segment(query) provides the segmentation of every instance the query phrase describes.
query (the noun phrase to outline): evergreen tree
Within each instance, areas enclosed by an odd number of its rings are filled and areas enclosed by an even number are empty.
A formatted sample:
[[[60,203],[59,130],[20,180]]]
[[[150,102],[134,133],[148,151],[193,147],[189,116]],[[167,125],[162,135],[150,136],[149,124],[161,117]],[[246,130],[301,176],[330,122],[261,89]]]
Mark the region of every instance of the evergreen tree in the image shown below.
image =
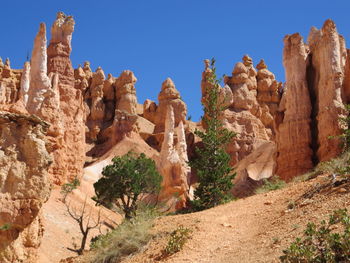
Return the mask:
[[[109,207],[114,204],[124,212],[126,219],[131,219],[136,215],[138,199],[142,194],[157,194],[160,190],[162,178],[156,169],[155,162],[151,159],[148,158],[142,153],[138,156],[130,152],[122,157],[116,157],[112,159],[113,163],[103,168],[102,176],[94,185],[96,194],[95,201],[107,207]]]
[[[220,85],[216,75],[215,60],[211,59],[211,65],[212,73],[207,80],[210,84],[203,102],[204,110],[204,115],[202,122],[206,128],[205,133],[196,129],[195,134],[201,138],[203,146],[195,149],[197,157],[190,161],[190,166],[196,170],[199,184],[194,193],[195,198],[193,205],[196,210],[201,210],[213,207],[222,203],[230,198],[229,190],[233,187],[232,181],[235,175],[232,173],[233,169],[229,166],[230,156],[225,152],[225,147],[236,134],[223,128],[221,118],[222,113],[225,109],[219,99]]]

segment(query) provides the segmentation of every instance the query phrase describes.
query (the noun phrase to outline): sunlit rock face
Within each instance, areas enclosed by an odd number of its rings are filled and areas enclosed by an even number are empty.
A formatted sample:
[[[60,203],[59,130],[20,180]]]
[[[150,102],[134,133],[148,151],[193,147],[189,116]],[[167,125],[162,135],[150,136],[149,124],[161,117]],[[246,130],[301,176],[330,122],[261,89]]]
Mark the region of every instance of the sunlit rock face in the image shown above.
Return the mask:
[[[47,108],[51,108],[51,114],[44,119],[49,121],[53,124],[52,136],[55,149],[54,154],[54,162],[50,171],[54,177],[54,182],[60,184],[77,176],[81,176],[85,158],[85,133],[84,112],[82,90],[75,87],[74,71],[71,64],[70,58],[70,54],[72,50],[71,41],[75,23],[72,17],[59,12],[56,19],[51,28],[51,39],[47,51],[47,71],[52,83],[52,96],[48,99]]]
[[[298,34],[289,35],[284,38],[284,65],[286,73],[286,82],[276,121],[277,127],[277,143],[278,147],[277,162],[277,174],[284,179],[288,179],[306,172],[319,162],[328,160],[338,155],[341,151],[338,135],[341,134],[341,125],[340,118],[345,115],[344,104],[349,102],[349,82],[348,55],[343,37],[337,33],[336,27],[333,21],[327,20],[320,31],[313,27],[310,32],[307,46],[303,41],[302,37]]]
[[[317,115],[316,119],[317,123],[317,141],[318,147],[316,154],[319,162],[326,161],[336,156],[340,153],[340,141],[336,139],[330,139],[329,137],[341,134],[341,129],[339,121],[340,117],[345,113],[344,110],[342,90],[344,81],[345,66],[347,54],[344,38],[338,34],[336,27],[333,21],[327,20],[321,29],[312,28],[308,39],[308,43],[310,48],[310,71],[309,80],[310,90],[314,91],[316,99],[315,108]]]
[[[188,159],[187,152],[187,146],[185,136],[184,127],[181,120],[176,130],[175,129],[175,119],[173,107],[168,104],[166,117],[164,123],[165,128],[164,137],[160,154],[159,160],[157,164],[158,171],[159,171],[163,178],[162,184],[162,188],[159,199],[166,202],[167,206],[174,210],[180,209],[186,206],[186,202],[189,198],[189,185],[188,185],[190,173],[190,169],[187,163]],[[177,144],[175,144],[174,136],[177,135]]]
[[[311,103],[309,93],[306,73],[307,63],[307,50],[303,42],[302,37],[298,34],[285,36],[284,45],[283,59],[286,75],[286,82],[284,88],[284,92],[279,107],[279,112],[284,115],[282,123],[278,124],[277,133],[277,174],[286,179],[290,178],[298,174],[304,173],[313,167],[312,159],[310,122],[311,110]]]
[[[261,145],[266,142],[275,140],[274,118],[276,106],[279,101],[278,87],[282,85],[276,81],[274,75],[268,70],[263,61],[258,64],[258,71],[254,68],[252,59],[247,54],[242,58],[242,62],[235,63],[231,76],[224,76],[225,87],[218,87],[220,105],[226,108],[221,116],[224,127],[236,133],[236,137],[227,145],[227,150],[231,157],[231,164],[234,165],[251,153]],[[201,88],[202,92],[202,102],[205,106],[210,89],[215,88],[211,82],[213,71],[208,60],[204,60],[205,68],[202,74]],[[206,123],[201,123],[204,127]]]
[[[4,231],[0,231],[0,262],[36,262],[37,256],[36,250],[40,245],[43,234],[43,225],[40,210],[43,204],[48,199],[50,191],[50,182],[48,174],[48,168],[52,160],[46,148],[45,139],[48,124],[34,116],[4,112],[0,112],[0,222],[0,226],[8,225],[9,229]]]
[[[177,90],[173,81],[168,77],[162,84],[161,90],[158,96],[159,105],[156,110],[155,123],[156,127],[154,132],[164,132],[165,126],[164,121],[166,117],[167,113],[168,106],[171,105],[173,109],[174,113],[175,121],[175,126],[177,127],[181,121],[184,122],[186,121],[187,107],[185,103],[181,98],[179,91]]]

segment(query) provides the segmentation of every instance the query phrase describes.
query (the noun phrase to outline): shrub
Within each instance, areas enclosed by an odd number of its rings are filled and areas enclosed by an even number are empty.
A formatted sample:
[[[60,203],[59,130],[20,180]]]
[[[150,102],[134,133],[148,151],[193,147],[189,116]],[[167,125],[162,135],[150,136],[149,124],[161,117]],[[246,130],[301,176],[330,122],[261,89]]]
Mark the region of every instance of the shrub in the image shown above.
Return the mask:
[[[8,223],[6,223],[0,226],[0,231],[6,231],[10,229],[11,229],[11,225]]]
[[[183,247],[186,242],[189,238],[190,236],[191,230],[182,226],[180,226],[170,234],[170,238],[169,239],[166,247],[164,250],[164,254],[167,255],[171,255],[176,253],[180,251]]]
[[[225,152],[225,147],[231,140],[234,137],[234,133],[229,131],[223,127],[220,116],[225,109],[220,101],[219,94],[221,88],[217,79],[215,71],[215,61],[213,58],[211,63],[212,73],[207,81],[211,84],[203,103],[205,113],[202,120],[206,127],[205,133],[196,129],[195,134],[201,138],[203,147],[196,147],[195,151],[198,156],[189,162],[190,166],[196,170],[199,184],[194,193],[195,200],[192,204],[196,210],[201,210],[213,207],[222,203],[230,197],[229,190],[233,187],[232,180],[234,178],[233,169],[229,166],[230,156]]]
[[[268,191],[272,191],[284,188],[286,185],[286,183],[278,177],[276,176],[271,177],[273,178],[267,179],[263,179],[263,185],[255,190],[255,194],[270,192]]]
[[[68,195],[79,186],[80,186],[80,181],[76,178],[72,180],[72,182],[64,184],[61,187],[61,193],[63,196],[63,202],[65,202]]]
[[[297,238],[296,241],[291,244],[290,247],[283,251],[284,255],[280,257],[281,262],[290,263],[308,262],[309,263],[327,263],[350,262],[350,216],[346,209],[334,211],[333,213],[329,218],[328,222],[324,221],[323,220],[318,228],[314,223],[308,223],[307,227],[302,238]],[[341,227],[336,227],[337,224],[341,224]]]
[[[346,104],[348,105],[345,105],[346,112],[346,116],[340,118],[340,122],[342,126],[342,133],[340,136],[340,137],[342,141],[342,145],[341,145],[344,151],[346,151],[350,150],[350,110],[350,104]]]
[[[113,164],[105,166],[102,172],[102,177],[94,185],[96,196],[95,201],[108,207],[114,204],[124,212],[126,219],[130,219],[136,215],[137,207],[137,201],[141,194],[155,194],[159,192],[162,179],[156,168],[155,163],[152,159],[147,158],[143,153],[138,156],[131,152],[121,157],[116,157],[112,159]]]
[[[155,216],[153,213],[147,213],[143,212],[138,214],[138,215],[130,220],[126,220],[115,229],[111,231],[104,235],[101,235],[92,239],[90,245],[91,249],[95,252],[92,261],[97,263],[102,262],[119,262],[123,257],[128,256],[139,251],[148,243],[152,236],[149,231],[153,223],[153,220]]]

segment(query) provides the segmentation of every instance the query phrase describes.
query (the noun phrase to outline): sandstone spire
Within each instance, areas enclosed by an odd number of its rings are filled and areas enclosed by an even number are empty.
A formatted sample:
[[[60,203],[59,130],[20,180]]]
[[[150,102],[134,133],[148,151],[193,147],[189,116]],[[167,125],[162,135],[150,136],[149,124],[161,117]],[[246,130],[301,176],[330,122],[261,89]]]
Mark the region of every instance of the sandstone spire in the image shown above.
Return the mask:
[[[317,142],[318,146],[317,153],[318,161],[326,161],[336,156],[340,153],[340,142],[337,138],[330,139],[331,136],[335,136],[342,133],[339,121],[340,117],[345,114],[342,96],[344,77],[347,52],[345,46],[344,38],[338,34],[335,24],[332,20],[327,20],[320,31],[312,27],[308,40],[310,48],[310,62],[311,72],[309,76],[310,80],[310,90],[314,92],[317,102],[315,112],[317,115]]]
[[[164,124],[164,120],[166,119],[167,109],[170,104],[173,108],[175,119],[175,127],[179,125],[180,121],[186,122],[187,108],[185,102],[181,98],[179,91],[177,90],[173,81],[168,77],[162,84],[161,90],[158,96],[159,105],[157,109],[157,113],[155,121],[156,127],[154,132],[163,132],[165,127]]]
[[[30,82],[30,72],[31,68],[30,66],[30,62],[26,61],[24,65],[23,72],[21,78],[20,88],[19,99],[23,101],[23,105],[26,107],[29,97],[28,92],[29,94]]]
[[[36,36],[34,42],[31,61],[30,76],[30,87],[28,95],[28,99],[27,108],[28,112],[32,114],[37,114],[41,107],[42,103],[44,99],[44,95],[51,87],[51,83],[49,78],[47,75],[47,52],[46,48],[47,44],[46,35],[46,27],[44,23],[40,23],[39,31]]]
[[[82,173],[85,157],[85,135],[84,112],[82,89],[75,89],[74,71],[70,59],[72,34],[74,30],[75,21],[72,17],[59,12],[56,19],[51,28],[51,32],[52,36],[47,51],[47,65],[49,76],[57,75],[52,79],[57,81],[56,89],[59,91],[59,114],[57,115],[59,122],[56,122],[57,131],[61,130],[60,134],[52,134],[57,149],[54,153],[54,163],[51,167],[51,172],[54,176],[54,182],[60,184],[77,176],[79,177]],[[53,119],[58,120],[55,116]]]
[[[117,104],[116,108],[119,110],[124,111],[130,114],[136,114],[136,110],[137,102],[135,84],[137,82],[137,78],[134,75],[132,71],[128,70],[124,70],[116,80],[115,82],[116,86],[116,100]]]
[[[165,122],[164,138],[161,149],[159,161],[157,164],[158,170],[163,177],[162,188],[160,195],[160,200],[166,200],[168,205],[177,209],[185,206],[188,195],[189,188],[188,185],[188,174],[189,170],[185,160],[187,157],[184,151],[187,147],[185,142],[183,126],[181,121],[178,133],[179,144],[177,150],[174,144],[175,122],[173,107],[168,104]]]
[[[284,40],[283,62],[286,74],[286,81],[282,98],[279,106],[282,122],[277,127],[277,174],[284,179],[289,179],[295,176],[306,172],[313,167],[312,158],[310,125],[311,105],[306,76],[307,58],[307,51],[302,38],[298,33],[291,35],[287,35]]]

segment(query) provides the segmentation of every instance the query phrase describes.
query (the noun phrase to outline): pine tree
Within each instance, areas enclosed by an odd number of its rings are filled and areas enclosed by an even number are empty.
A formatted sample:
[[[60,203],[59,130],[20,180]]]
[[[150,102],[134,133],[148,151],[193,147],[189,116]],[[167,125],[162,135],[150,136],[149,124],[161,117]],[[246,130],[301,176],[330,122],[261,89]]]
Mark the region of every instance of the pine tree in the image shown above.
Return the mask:
[[[197,147],[195,150],[197,157],[190,161],[190,166],[196,170],[199,184],[194,193],[195,198],[193,205],[195,209],[200,210],[211,208],[224,202],[230,198],[229,190],[233,187],[232,181],[235,175],[232,173],[233,169],[229,166],[230,156],[225,152],[225,147],[236,134],[224,128],[222,124],[221,117],[222,113],[225,109],[219,99],[220,85],[216,75],[215,60],[211,59],[211,65],[212,73],[207,80],[210,84],[203,102],[204,110],[204,116],[202,120],[206,128],[205,132],[197,130],[194,133],[202,139],[202,147]]]

